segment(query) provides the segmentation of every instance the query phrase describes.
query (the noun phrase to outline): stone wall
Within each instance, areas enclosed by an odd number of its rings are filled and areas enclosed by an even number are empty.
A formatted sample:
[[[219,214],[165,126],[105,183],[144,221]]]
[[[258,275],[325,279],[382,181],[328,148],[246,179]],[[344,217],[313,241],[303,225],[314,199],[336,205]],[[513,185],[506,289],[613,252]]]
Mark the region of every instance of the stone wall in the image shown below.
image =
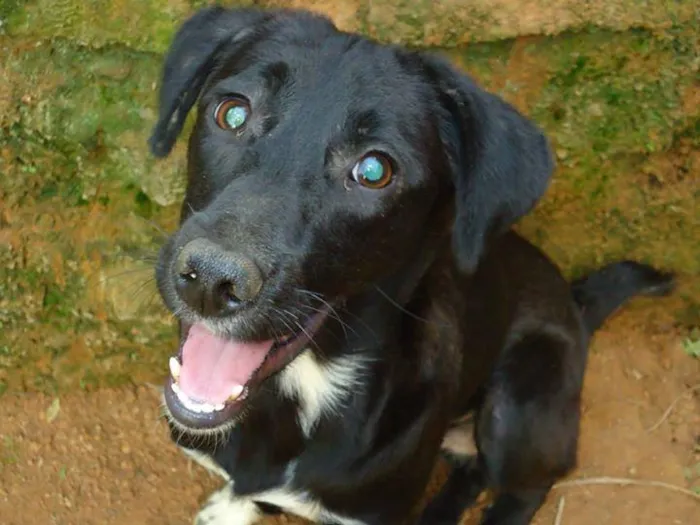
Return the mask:
[[[481,41],[491,41],[520,36],[547,35],[593,27],[618,31],[634,28],[663,29],[688,22],[698,16],[698,3],[692,0],[397,0],[234,0],[221,3],[232,6],[253,5],[264,7],[300,7],[312,9],[328,15],[343,29],[361,31],[383,41],[426,47],[453,47]],[[119,42],[141,50],[163,52],[175,24],[198,7],[211,3],[205,0],[113,0],[30,0],[24,8],[18,0],[3,0],[0,15],[16,34],[46,37],[65,36],[93,46]]]
[[[175,341],[171,318],[162,307],[152,284],[153,259],[165,233],[174,227],[183,190],[184,143],[180,140],[171,158],[158,162],[149,155],[145,141],[156,117],[155,94],[163,55],[176,25],[204,1],[167,0],[0,0],[0,293],[0,390],[50,390],[160,380]],[[265,0],[256,4],[309,6],[330,14],[342,28],[359,30],[385,40],[441,49],[482,84],[518,106],[547,130],[556,151],[559,167],[546,199],[518,227],[550,254],[569,276],[610,260],[629,256],[677,271],[682,282],[676,298],[666,303],[681,331],[700,325],[700,106],[698,23],[692,2],[496,0],[382,1],[357,0],[276,2]],[[644,313],[644,300],[633,306]]]

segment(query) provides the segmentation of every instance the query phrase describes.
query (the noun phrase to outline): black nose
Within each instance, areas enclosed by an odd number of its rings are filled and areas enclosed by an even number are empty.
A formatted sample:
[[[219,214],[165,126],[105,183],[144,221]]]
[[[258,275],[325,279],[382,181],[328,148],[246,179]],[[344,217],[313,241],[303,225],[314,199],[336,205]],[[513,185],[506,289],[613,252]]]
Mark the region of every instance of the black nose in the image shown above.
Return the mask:
[[[204,239],[195,239],[184,246],[177,258],[175,265],[175,278],[177,293],[186,304],[204,316],[222,316],[232,314],[244,303],[254,300],[262,288],[263,281],[262,274],[253,261],[240,254],[224,250],[211,241]]]

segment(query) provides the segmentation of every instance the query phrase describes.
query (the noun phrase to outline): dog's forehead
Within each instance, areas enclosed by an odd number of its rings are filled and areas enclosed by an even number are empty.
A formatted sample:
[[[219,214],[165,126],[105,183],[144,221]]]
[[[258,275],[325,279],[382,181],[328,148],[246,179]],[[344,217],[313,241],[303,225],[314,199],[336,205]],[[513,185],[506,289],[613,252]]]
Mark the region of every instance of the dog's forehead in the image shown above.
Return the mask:
[[[249,49],[247,58],[239,62],[239,67],[223,68],[221,76],[237,77],[239,81],[253,84],[268,81],[272,70],[276,76],[283,71],[282,83],[286,86],[286,96],[291,91],[297,96],[314,98],[319,107],[331,100],[335,106],[354,105],[373,106],[386,113],[396,115],[404,114],[411,108],[417,107],[426,94],[427,87],[424,79],[403,67],[396,48],[380,44],[357,35],[335,31],[301,34],[293,29],[258,39]]]

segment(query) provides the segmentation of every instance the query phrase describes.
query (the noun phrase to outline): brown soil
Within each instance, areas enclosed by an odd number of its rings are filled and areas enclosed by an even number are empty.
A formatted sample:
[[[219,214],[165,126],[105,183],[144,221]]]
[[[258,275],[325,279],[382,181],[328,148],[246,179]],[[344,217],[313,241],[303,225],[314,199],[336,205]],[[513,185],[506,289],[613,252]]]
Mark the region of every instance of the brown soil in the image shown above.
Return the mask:
[[[59,401],[37,394],[5,395],[0,406],[0,521],[5,525],[119,524],[174,525],[190,523],[198,505],[220,482],[186,460],[169,441],[164,424],[159,419],[159,397],[154,387],[143,385],[132,389],[100,390],[92,393],[78,392],[60,397]],[[700,481],[700,362],[687,356],[681,348],[681,338],[662,311],[642,303],[618,315],[596,338],[592,350],[584,398],[584,416],[579,468],[571,478],[602,476],[660,481],[697,491]],[[664,488],[585,485],[555,489],[536,519],[536,525],[556,523],[557,510],[564,499],[562,525],[616,524],[679,524],[688,525],[700,523],[700,500]],[[464,525],[476,524],[476,511],[466,515]],[[674,408],[661,424],[657,424],[671,404]],[[268,523],[294,522],[288,518]]]

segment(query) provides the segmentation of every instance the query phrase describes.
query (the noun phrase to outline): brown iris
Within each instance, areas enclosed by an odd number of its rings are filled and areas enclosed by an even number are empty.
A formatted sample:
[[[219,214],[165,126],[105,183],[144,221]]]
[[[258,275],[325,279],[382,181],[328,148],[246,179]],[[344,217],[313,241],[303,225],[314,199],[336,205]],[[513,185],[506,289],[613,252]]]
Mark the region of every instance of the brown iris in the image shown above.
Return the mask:
[[[352,169],[352,176],[355,181],[364,186],[371,189],[380,189],[385,187],[391,182],[393,175],[393,169],[391,161],[383,154],[379,152],[371,152],[363,157]]]
[[[245,126],[250,114],[250,107],[247,101],[241,97],[231,97],[224,100],[218,104],[215,110],[215,119],[218,126],[225,130],[239,131]]]

